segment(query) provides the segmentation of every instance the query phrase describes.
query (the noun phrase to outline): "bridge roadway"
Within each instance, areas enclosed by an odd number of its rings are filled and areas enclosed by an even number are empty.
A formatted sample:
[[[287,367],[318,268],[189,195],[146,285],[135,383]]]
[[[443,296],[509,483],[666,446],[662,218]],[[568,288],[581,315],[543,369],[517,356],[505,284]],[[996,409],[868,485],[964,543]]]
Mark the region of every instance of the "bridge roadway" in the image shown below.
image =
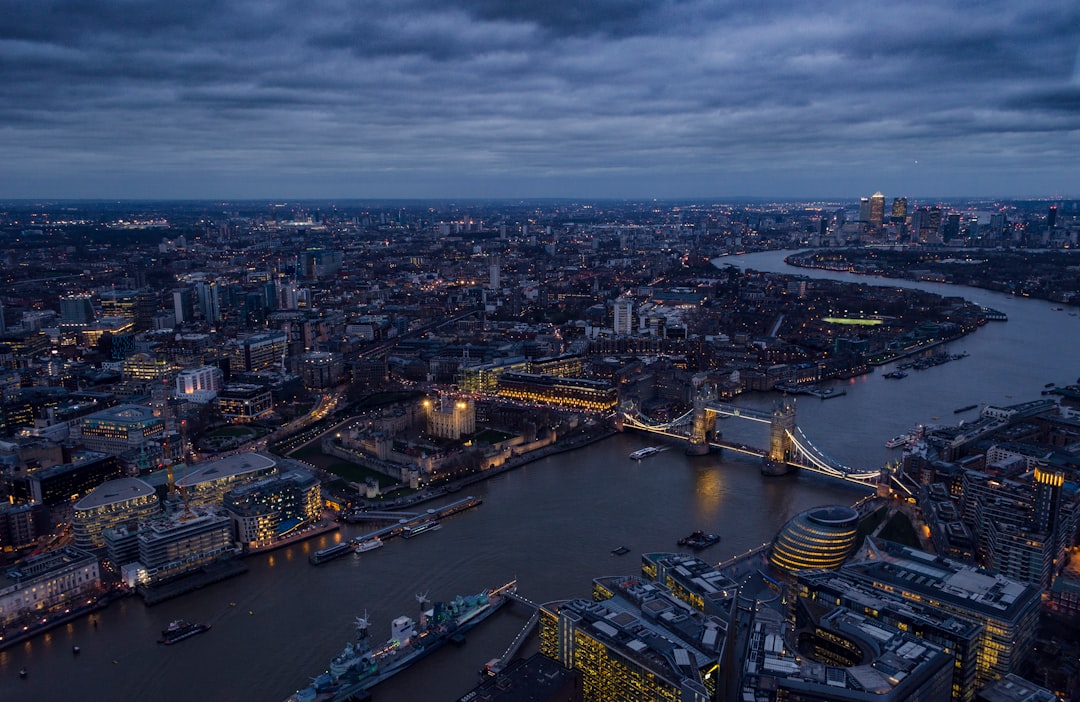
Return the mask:
[[[504,669],[516,655],[528,637],[538,624],[540,612],[539,605],[513,591],[509,591],[504,594],[513,601],[521,603],[533,609],[532,615],[501,656],[489,662],[485,667],[485,671],[491,675],[496,675]]]
[[[787,465],[866,487],[876,489],[881,471],[850,467],[829,456],[814,444],[797,425],[790,425],[783,430],[790,450]],[[684,441],[690,441],[689,430],[693,415],[692,411],[668,422],[654,422],[640,413],[623,413],[624,427],[645,431]],[[731,404],[712,401],[703,405],[706,412],[720,416],[770,424],[778,420],[773,414]],[[770,451],[745,444],[720,440],[709,442],[710,447],[725,448],[756,457],[766,457]],[[792,415],[785,415],[792,420]]]

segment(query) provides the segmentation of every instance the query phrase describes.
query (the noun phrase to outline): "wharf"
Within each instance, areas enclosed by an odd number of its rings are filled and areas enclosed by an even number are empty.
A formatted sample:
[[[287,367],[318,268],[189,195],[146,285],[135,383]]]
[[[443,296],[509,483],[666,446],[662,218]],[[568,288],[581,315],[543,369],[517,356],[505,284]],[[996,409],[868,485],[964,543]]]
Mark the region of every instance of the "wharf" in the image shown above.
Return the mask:
[[[354,542],[370,540],[377,537],[384,540],[401,535],[406,528],[416,526],[426,521],[440,519],[472,508],[482,504],[482,499],[474,496],[469,496],[450,503],[439,508],[432,508],[423,513],[414,513],[409,517],[403,517],[401,513],[382,513],[392,515],[399,520],[396,523],[361,535],[355,538]]]
[[[160,585],[148,586],[139,585],[136,590],[143,598],[145,605],[150,606],[180,596],[204,587],[247,572],[249,568],[244,564],[236,560],[224,560],[205,566],[197,572]]]
[[[275,540],[266,544],[248,548],[243,553],[244,557],[255,555],[279,549],[327,533],[333,532],[340,529],[340,525],[330,520],[322,520],[314,525],[296,533]]]

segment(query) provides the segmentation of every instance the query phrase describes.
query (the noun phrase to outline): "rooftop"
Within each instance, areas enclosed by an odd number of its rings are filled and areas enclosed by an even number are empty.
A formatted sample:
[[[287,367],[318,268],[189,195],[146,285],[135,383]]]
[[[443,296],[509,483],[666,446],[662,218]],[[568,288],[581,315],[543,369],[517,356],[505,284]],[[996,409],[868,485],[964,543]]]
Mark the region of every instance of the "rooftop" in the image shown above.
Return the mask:
[[[194,470],[190,470],[184,477],[177,481],[177,485],[181,487],[193,486],[202,483],[251,473],[267,471],[274,468],[278,462],[262,454],[250,452],[237,454],[202,464]]]
[[[119,478],[104,483],[79,500],[74,506],[74,510],[89,510],[141,497],[145,497],[156,494],[154,488],[144,481],[137,478]]]

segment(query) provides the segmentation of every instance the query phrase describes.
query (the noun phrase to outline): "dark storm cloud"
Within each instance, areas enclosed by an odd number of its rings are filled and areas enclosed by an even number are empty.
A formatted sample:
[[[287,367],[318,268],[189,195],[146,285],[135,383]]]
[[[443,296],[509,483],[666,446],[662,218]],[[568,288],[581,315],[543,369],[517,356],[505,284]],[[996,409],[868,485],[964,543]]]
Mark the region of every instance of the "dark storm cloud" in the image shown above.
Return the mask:
[[[592,2],[511,0],[249,0],[170,3],[100,0],[93,2],[7,2],[0,28],[0,147],[8,166],[0,177],[0,196],[516,195],[843,194],[848,187],[948,193],[1036,194],[1080,191],[1080,177],[1070,163],[1080,148],[1080,5],[1062,0],[1014,2],[777,2],[760,9],[748,3],[701,0],[596,0]],[[191,190],[209,183],[223,192]]]

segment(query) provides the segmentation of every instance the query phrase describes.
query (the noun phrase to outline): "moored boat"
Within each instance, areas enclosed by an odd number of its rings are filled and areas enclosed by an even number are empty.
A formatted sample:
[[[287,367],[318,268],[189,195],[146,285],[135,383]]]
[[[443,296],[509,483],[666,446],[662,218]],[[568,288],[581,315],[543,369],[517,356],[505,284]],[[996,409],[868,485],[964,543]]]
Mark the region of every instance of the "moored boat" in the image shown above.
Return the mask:
[[[449,642],[462,639],[465,633],[491,615],[509,600],[511,594],[516,591],[516,580],[502,586],[466,597],[459,596],[448,602],[437,602],[430,610],[425,598],[418,596],[421,606],[419,624],[408,616],[399,616],[392,621],[390,639],[374,648],[367,639],[368,620],[364,617],[356,618],[357,640],[347,642],[342,651],[330,661],[329,668],[307,686],[288,698],[287,702],[343,702],[373,687]]]
[[[199,623],[192,623],[182,619],[178,619],[172,621],[162,632],[162,638],[157,642],[170,645],[199,634],[206,632],[211,628],[211,624]]]
[[[680,546],[687,546],[696,550],[700,550],[719,542],[721,536],[697,530],[686,537],[681,539],[676,543]]]
[[[429,520],[420,523],[404,527],[402,531],[402,537],[408,539],[430,531],[441,529],[441,523],[437,520]]]
[[[358,553],[366,552],[380,548],[386,544],[378,537],[374,537],[369,539],[355,541],[354,550]]]
[[[341,542],[315,552],[309,557],[309,561],[314,565],[319,565],[328,561],[344,556],[352,550],[352,545],[347,542]]]
[[[902,446],[908,442],[911,437],[907,434],[903,434],[889,439],[885,443],[885,447],[890,448],[896,448]]]

